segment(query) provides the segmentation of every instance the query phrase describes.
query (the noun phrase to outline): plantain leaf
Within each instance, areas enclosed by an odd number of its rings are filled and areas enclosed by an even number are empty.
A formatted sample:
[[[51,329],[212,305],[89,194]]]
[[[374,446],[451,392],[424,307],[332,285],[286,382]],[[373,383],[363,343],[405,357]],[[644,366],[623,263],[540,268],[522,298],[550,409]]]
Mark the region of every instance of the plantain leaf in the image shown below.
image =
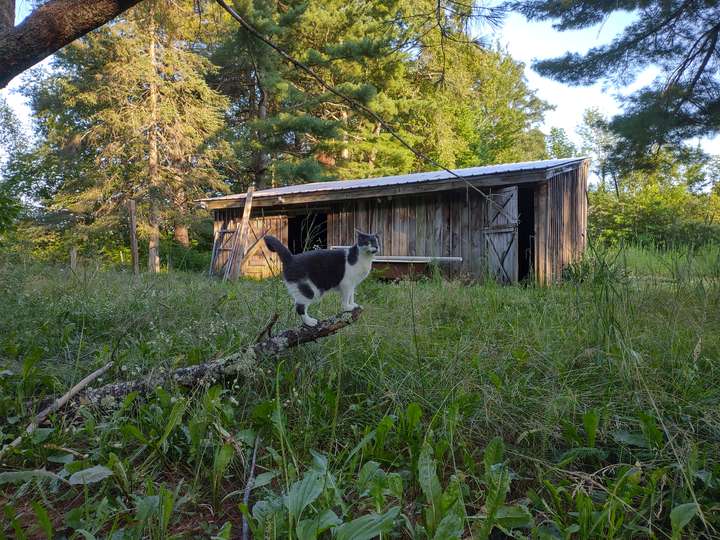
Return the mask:
[[[285,505],[290,513],[297,518],[301,515],[304,509],[318,498],[322,491],[323,487],[323,476],[315,471],[309,471],[301,480],[296,482],[291,486],[285,499]]]
[[[597,430],[599,426],[600,418],[600,413],[595,409],[591,409],[583,415],[583,424],[585,429],[587,440],[587,446],[594,449],[596,440]]]
[[[183,398],[175,403],[168,417],[168,421],[162,436],[158,442],[158,447],[162,447],[165,443],[170,435],[181,421],[188,403]]]
[[[0,485],[10,483],[14,484],[19,483],[23,483],[33,479],[42,480],[59,480],[64,481],[61,477],[51,472],[44,469],[35,469],[37,470],[13,471],[0,473]]]
[[[432,455],[432,448],[427,442],[422,449],[418,461],[418,479],[422,490],[429,504],[435,506],[438,502],[442,492],[441,486],[436,471],[436,463]]]
[[[370,540],[376,537],[382,533],[387,532],[391,529],[394,521],[400,513],[400,507],[393,507],[385,513],[380,515],[376,514],[371,514],[360,517],[337,527],[334,531],[334,536],[336,540]]]
[[[681,532],[697,513],[698,511],[698,505],[695,503],[686,503],[674,507],[670,514],[672,530],[672,538],[677,539],[681,538]]]
[[[70,476],[69,480],[68,480],[71,485],[86,485],[99,482],[113,475],[113,471],[104,466],[98,465],[93,467],[79,471]]]
[[[262,473],[256,476],[251,489],[256,489],[262,487],[271,483],[274,478],[278,475],[278,471],[267,471],[269,472]]]
[[[298,540],[316,540],[320,534],[332,527],[342,524],[342,520],[331,510],[327,509],[314,518],[301,520],[296,527],[296,531]]]
[[[494,437],[488,444],[485,449],[484,456],[484,462],[486,474],[490,473],[494,466],[502,462],[504,451],[504,442],[498,437]]]
[[[463,521],[460,516],[453,512],[449,512],[443,518],[438,525],[432,540],[454,540],[462,537],[464,526]]]
[[[505,529],[524,528],[531,528],[534,524],[533,518],[528,509],[522,506],[502,506],[496,513],[495,518],[498,525]]]

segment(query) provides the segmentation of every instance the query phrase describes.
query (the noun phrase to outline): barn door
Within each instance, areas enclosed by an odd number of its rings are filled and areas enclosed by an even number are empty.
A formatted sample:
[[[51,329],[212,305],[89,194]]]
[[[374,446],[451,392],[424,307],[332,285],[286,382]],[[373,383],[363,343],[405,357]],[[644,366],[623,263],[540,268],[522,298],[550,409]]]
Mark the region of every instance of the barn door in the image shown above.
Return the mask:
[[[487,217],[487,221],[484,228],[486,256],[489,275],[503,283],[512,283],[518,281],[518,190],[516,186],[494,190],[489,193]]]

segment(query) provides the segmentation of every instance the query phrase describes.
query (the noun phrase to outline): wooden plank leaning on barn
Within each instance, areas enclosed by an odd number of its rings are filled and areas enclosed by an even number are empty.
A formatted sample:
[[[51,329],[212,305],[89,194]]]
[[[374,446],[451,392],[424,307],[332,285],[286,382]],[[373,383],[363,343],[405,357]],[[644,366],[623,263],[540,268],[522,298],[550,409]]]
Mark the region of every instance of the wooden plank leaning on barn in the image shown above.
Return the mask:
[[[223,281],[230,279],[234,280],[239,277],[241,268],[245,255],[249,226],[250,215],[252,210],[252,204],[254,189],[254,185],[250,185],[246,195],[242,219],[240,227],[236,229],[228,262],[226,266]]]

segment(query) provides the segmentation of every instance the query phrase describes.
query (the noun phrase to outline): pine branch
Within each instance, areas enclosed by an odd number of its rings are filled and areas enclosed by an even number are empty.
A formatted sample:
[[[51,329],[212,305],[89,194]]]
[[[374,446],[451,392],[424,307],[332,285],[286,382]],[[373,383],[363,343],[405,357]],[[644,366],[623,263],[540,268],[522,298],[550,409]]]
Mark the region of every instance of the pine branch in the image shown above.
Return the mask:
[[[406,141],[393,126],[388,123],[374,111],[356,99],[339,91],[330,84],[307,65],[291,55],[264,35],[240,15],[236,10],[229,6],[225,0],[215,0],[219,5],[249,33],[272,49],[285,60],[315,80],[320,86],[346,103],[356,110],[375,120],[396,140],[418,158],[446,172],[456,179],[461,181],[485,198],[490,205],[495,207],[499,213],[505,216],[511,224],[516,222],[507,212],[504,207],[500,205],[490,196],[454,171],[444,166]]]

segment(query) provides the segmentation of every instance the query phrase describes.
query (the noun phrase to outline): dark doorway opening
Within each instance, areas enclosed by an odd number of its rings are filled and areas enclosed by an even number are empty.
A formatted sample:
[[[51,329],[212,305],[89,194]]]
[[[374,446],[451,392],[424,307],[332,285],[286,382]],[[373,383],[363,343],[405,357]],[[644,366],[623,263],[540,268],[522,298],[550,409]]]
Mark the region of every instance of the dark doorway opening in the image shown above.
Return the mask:
[[[520,281],[524,280],[532,275],[535,251],[534,234],[534,189],[531,187],[521,187],[518,190],[518,212],[519,216],[518,237],[518,277]]]
[[[327,213],[312,213],[307,215],[288,216],[288,246],[291,252],[295,254],[314,249],[323,249],[327,248]]]

